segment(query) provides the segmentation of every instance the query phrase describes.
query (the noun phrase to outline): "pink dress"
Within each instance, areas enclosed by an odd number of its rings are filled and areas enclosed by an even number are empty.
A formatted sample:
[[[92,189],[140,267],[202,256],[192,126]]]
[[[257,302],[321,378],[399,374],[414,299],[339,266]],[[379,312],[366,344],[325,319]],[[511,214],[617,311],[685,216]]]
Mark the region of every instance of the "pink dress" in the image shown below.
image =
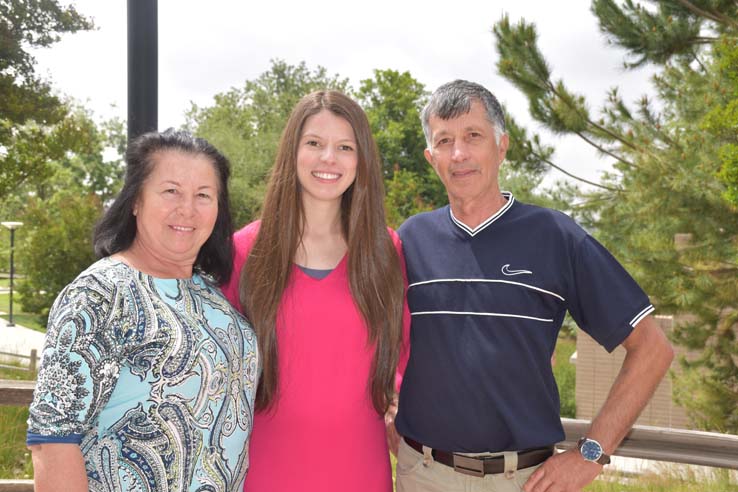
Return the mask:
[[[373,407],[368,386],[373,350],[367,343],[367,332],[359,311],[355,306],[349,290],[346,256],[322,281],[312,278],[295,265],[278,311],[277,332],[279,375],[278,399],[272,411],[256,413],[250,443],[250,465],[245,485],[246,492],[318,491],[387,492],[392,490],[391,472],[383,416],[378,415]],[[234,306],[239,306],[238,284],[241,270],[255,240],[259,226],[258,220],[234,234],[235,251],[233,276],[223,292]],[[405,302],[403,332],[404,340],[400,366],[403,371],[408,357],[409,313]],[[396,246],[401,253],[400,239],[391,231]]]

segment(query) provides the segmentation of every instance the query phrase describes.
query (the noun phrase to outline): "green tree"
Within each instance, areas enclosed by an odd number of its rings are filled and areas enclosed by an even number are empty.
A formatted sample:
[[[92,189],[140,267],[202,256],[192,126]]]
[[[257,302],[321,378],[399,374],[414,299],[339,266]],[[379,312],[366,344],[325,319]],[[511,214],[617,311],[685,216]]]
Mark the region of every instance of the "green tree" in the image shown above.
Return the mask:
[[[113,120],[96,125],[86,111],[78,107],[60,122],[36,133],[35,145],[14,145],[10,150],[14,155],[24,153],[28,158],[43,159],[46,173],[42,178],[29,179],[0,200],[4,217],[23,220],[24,225],[17,233],[16,263],[18,270],[24,273],[24,279],[19,284],[23,306],[26,311],[45,315],[62,287],[71,281],[94,260],[91,241],[93,227],[101,212],[103,204],[111,200],[119,190],[124,170],[121,156],[125,139],[125,130],[121,121]]]
[[[92,228],[102,212],[102,201],[96,194],[79,194],[74,191],[64,191],[55,194],[50,200],[31,199],[24,218],[24,226],[33,231],[27,238],[23,245],[24,269],[25,277],[23,282],[19,284],[18,290],[22,297],[22,306],[25,311],[37,313],[46,317],[53,302],[59,292],[85,268],[95,261],[92,245]]]
[[[577,135],[612,163],[612,169],[592,191],[580,192],[580,218],[634,275],[655,300],[661,313],[692,314],[692,321],[675,328],[674,341],[702,352],[697,361],[683,361],[685,376],[676,380],[676,396],[699,427],[738,433],[738,347],[736,343],[738,291],[738,219],[735,208],[724,199],[727,184],[719,179],[736,132],[729,133],[731,101],[735,99],[735,81],[724,75],[736,66],[730,64],[732,50],[717,47],[735,45],[737,3],[717,0],[649,1],[646,6],[626,1],[620,4],[610,0],[594,0],[591,6],[608,41],[626,49],[631,57],[625,66],[632,68],[648,63],[660,68],[654,79],[655,101],[645,96],[633,108],[626,104],[615,87],[608,92],[601,114],[594,115],[584,97],[570,90],[562,80],[552,80],[550,67],[537,47],[536,27],[523,21],[513,25],[506,16],[494,26],[500,73],[527,96],[532,117],[557,135]],[[692,241],[687,247],[674,248],[676,234],[688,234]]]
[[[67,107],[53,92],[49,82],[40,78],[35,72],[35,61],[28,49],[48,47],[60,39],[61,34],[91,29],[92,23],[78,13],[73,6],[62,7],[56,0],[0,0],[0,148],[17,148],[23,145],[31,147],[41,138],[39,134],[49,125],[53,125],[63,120],[67,113]],[[19,160],[12,152],[6,155],[0,151],[0,198],[28,179],[43,180],[48,174],[44,159]]]
[[[334,89],[347,92],[349,87],[347,79],[342,79],[337,75],[330,76],[322,66],[312,70],[303,62],[295,66],[280,60],[274,60],[270,69],[253,80],[247,81],[243,88],[235,88],[215,96],[215,103],[208,107],[192,106],[187,115],[186,126],[196,134],[208,140],[226,155],[232,163],[232,177],[230,189],[235,225],[240,226],[256,218],[261,206],[268,173],[274,161],[280,136],[290,112],[301,97],[316,90],[325,89]]]
[[[420,112],[427,101],[428,94],[423,84],[413,78],[409,72],[401,72],[388,70],[374,70],[374,77],[360,81],[360,87],[356,94],[357,100],[365,110],[382,158],[387,193],[385,203],[388,221],[392,227],[398,227],[406,218],[417,213],[433,209],[447,202],[446,193],[438,177],[423,156],[426,143],[420,122]]]

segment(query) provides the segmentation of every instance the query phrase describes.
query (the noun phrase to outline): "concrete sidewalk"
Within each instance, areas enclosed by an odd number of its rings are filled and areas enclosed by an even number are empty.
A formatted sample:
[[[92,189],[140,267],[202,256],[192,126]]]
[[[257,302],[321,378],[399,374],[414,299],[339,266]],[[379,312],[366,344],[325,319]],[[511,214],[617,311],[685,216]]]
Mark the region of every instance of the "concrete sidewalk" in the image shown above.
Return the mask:
[[[30,356],[32,349],[36,349],[39,358],[42,352],[45,336],[45,334],[16,324],[11,327],[7,326],[8,321],[4,319],[0,318],[0,352],[6,352],[26,356]],[[21,359],[2,355],[0,360],[19,362],[28,365],[28,359]]]

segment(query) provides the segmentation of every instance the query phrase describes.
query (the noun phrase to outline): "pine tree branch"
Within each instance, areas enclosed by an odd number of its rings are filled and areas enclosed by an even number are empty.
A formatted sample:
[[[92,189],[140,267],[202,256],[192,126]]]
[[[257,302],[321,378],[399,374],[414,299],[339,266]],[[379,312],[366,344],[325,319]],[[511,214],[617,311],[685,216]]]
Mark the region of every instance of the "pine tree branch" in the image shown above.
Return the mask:
[[[625,190],[618,188],[614,188],[606,186],[599,183],[593,182],[581,177],[575,175],[558,166],[549,160],[537,155],[540,160],[545,163],[564,174],[578,181],[603,189],[610,191],[617,192],[621,192]]]
[[[703,73],[706,73],[707,71],[706,67],[704,65],[699,58],[696,52],[692,50],[692,54],[693,58],[697,63],[700,67]]]
[[[727,24],[738,28],[738,23],[732,19],[717,13],[711,12],[701,9],[688,0],[677,0],[680,4],[692,12],[697,15],[714,21],[721,24]]]
[[[631,168],[638,168],[638,166],[631,162],[626,160],[620,156],[619,156],[599,145],[592,140],[587,137],[581,132],[574,132],[574,133],[599,151],[615,159]]]
[[[634,150],[641,150],[632,143],[625,140],[618,135],[592,121],[587,115],[581,113],[578,108],[568,103],[567,100],[560,95],[550,80],[549,79],[546,83],[553,94],[566,104],[570,108],[577,112],[588,124],[626,146]],[[581,137],[582,135],[578,132],[573,132]],[[591,145],[598,146],[587,140]],[[616,159],[621,160],[621,159],[613,155]]]

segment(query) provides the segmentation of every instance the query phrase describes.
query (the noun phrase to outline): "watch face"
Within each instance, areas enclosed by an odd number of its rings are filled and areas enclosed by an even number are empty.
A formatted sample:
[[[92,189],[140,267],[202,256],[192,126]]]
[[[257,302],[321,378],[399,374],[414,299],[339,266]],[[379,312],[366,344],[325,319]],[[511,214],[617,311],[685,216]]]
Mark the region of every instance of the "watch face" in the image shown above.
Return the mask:
[[[581,455],[587,460],[592,461],[597,461],[601,457],[602,453],[602,449],[600,445],[596,441],[590,440],[585,440],[582,444],[580,448]]]

